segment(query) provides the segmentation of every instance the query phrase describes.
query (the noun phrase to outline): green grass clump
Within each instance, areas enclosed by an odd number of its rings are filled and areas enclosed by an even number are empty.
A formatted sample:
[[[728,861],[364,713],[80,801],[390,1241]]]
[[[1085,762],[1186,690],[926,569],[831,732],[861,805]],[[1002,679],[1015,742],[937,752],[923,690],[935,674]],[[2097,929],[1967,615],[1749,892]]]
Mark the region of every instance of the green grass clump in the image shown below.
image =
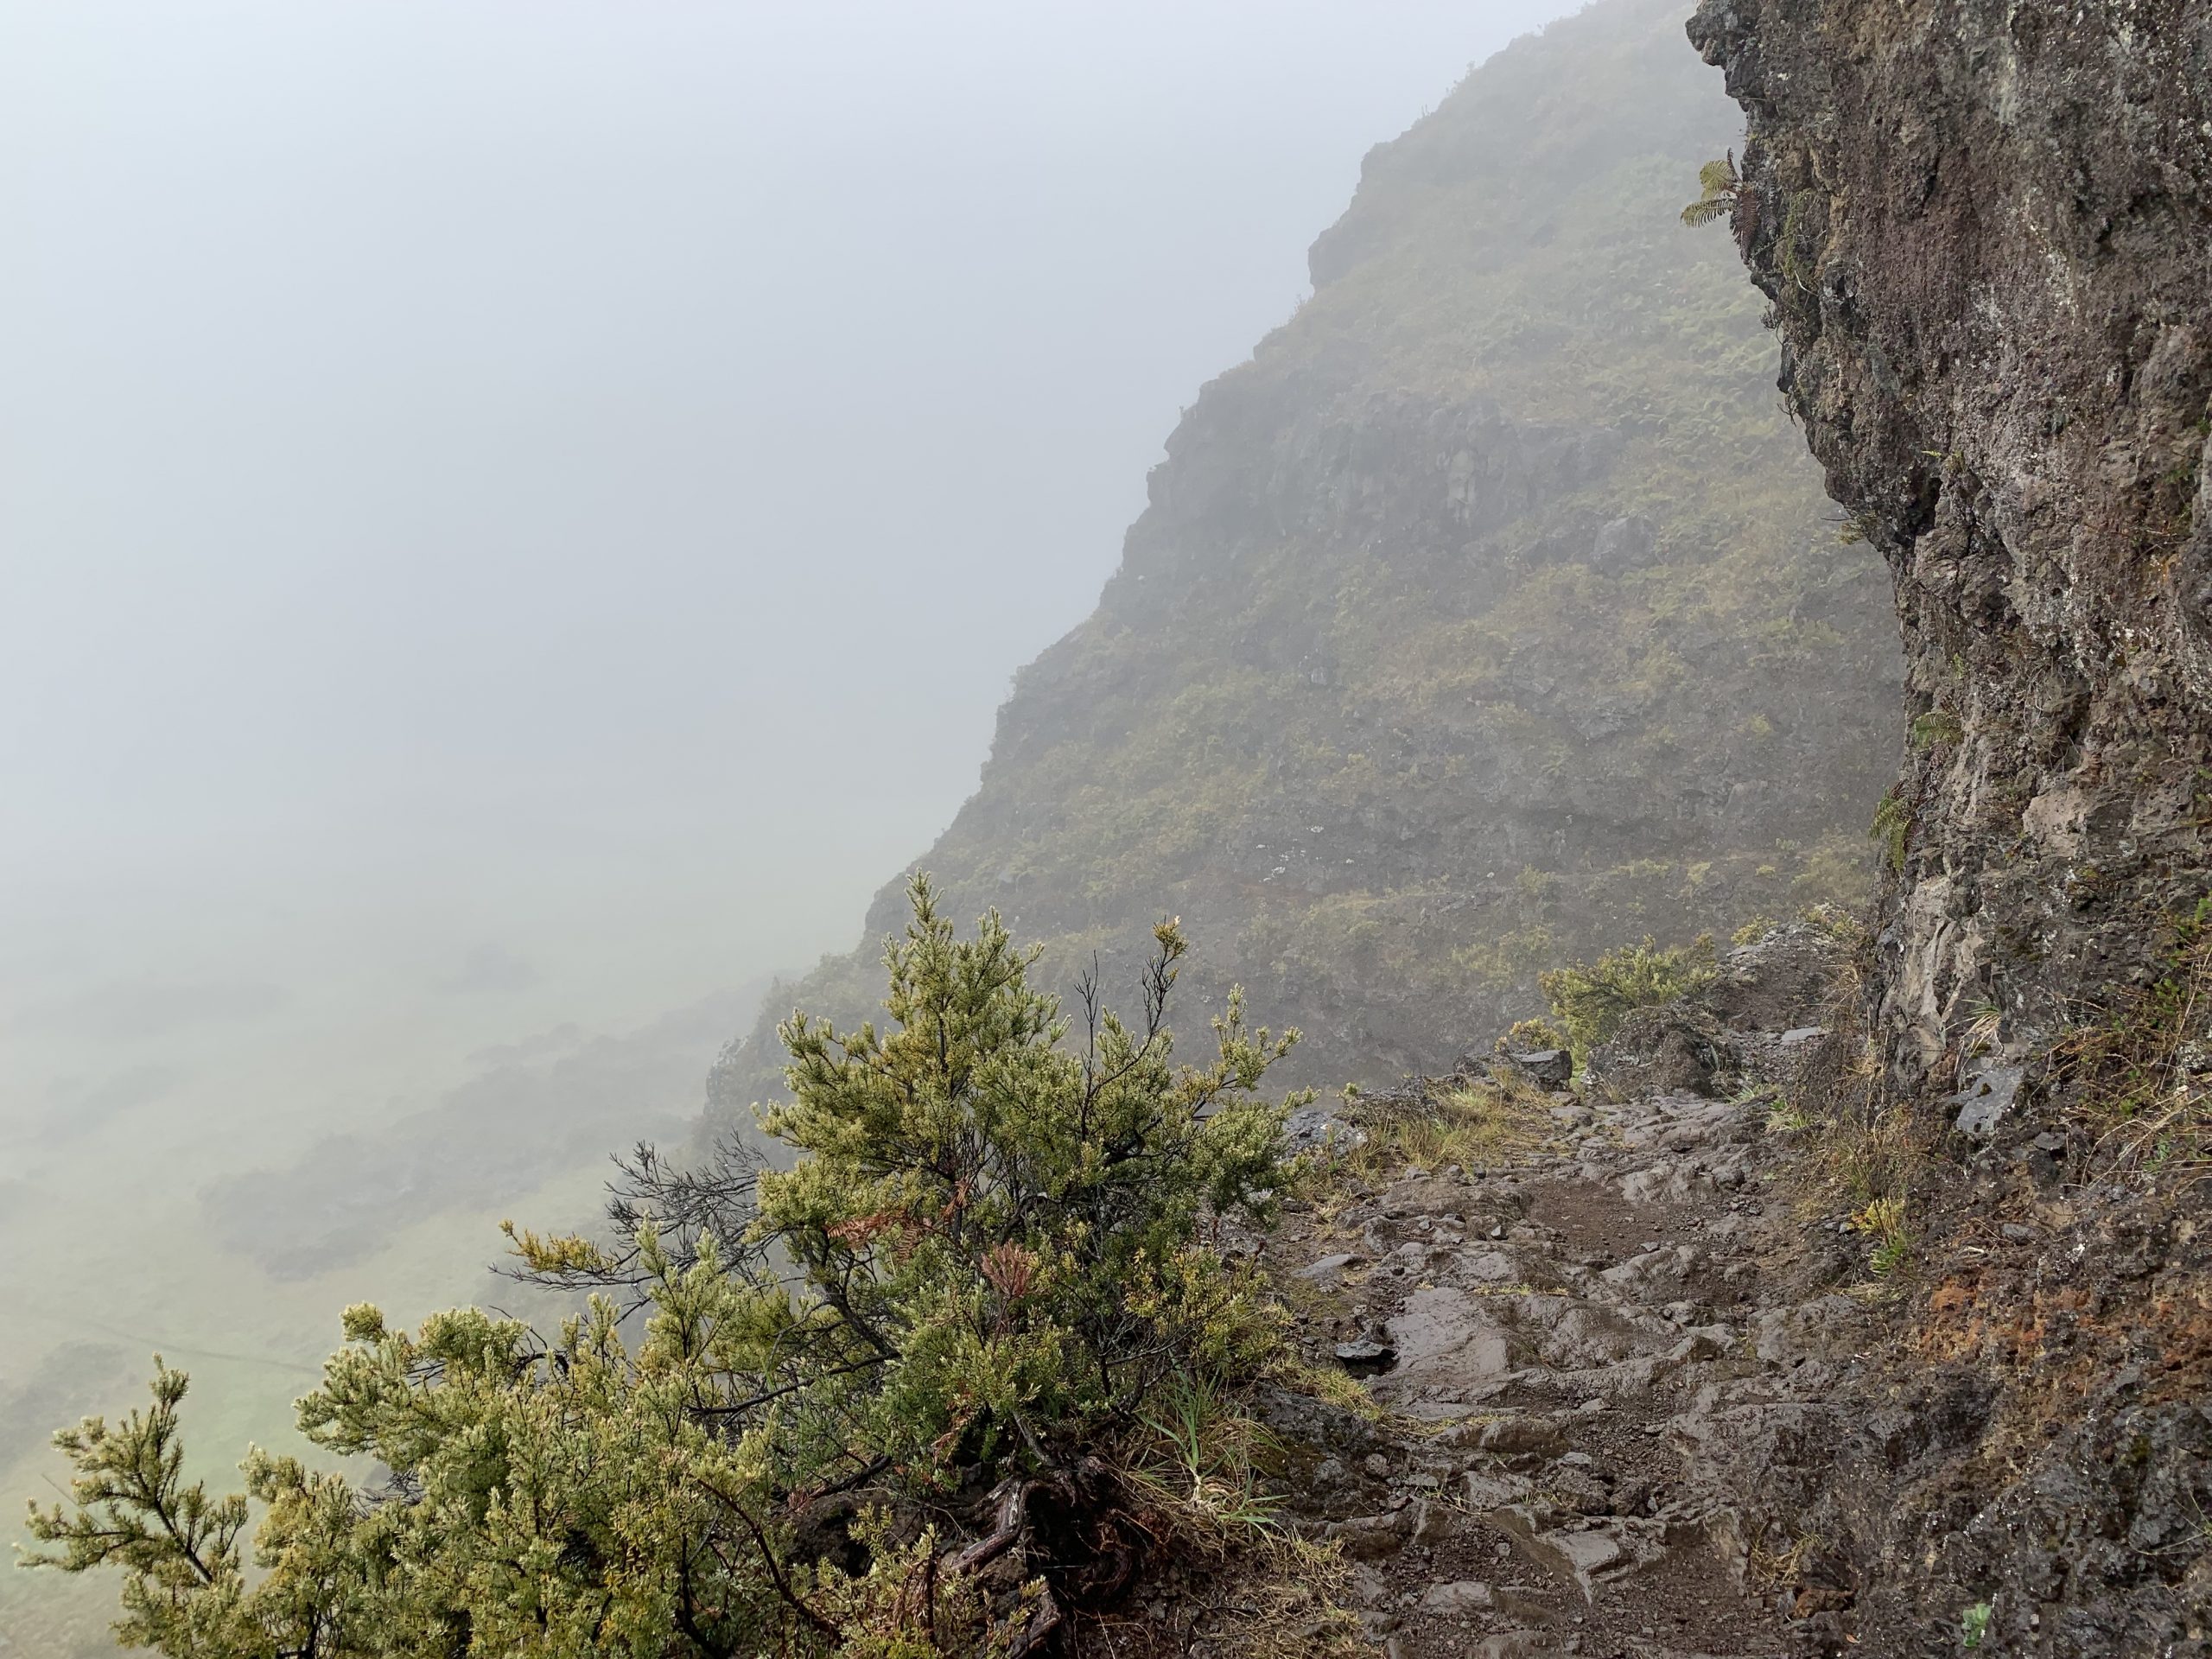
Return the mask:
[[[1208,1539],[1249,1531],[1273,1532],[1282,1529],[1281,1499],[1261,1490],[1257,1465],[1273,1445],[1268,1433],[1213,1380],[1203,1375],[1170,1376],[1159,1390],[1151,1408],[1139,1414],[1145,1435],[1123,1455],[1124,1478],[1178,1518],[1182,1527]]]

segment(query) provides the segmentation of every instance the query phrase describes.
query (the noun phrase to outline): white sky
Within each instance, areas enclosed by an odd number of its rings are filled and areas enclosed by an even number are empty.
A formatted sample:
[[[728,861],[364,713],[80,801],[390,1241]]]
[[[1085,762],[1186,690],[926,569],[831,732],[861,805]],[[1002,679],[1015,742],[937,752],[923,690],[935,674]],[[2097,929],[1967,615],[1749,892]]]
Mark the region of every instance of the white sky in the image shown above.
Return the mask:
[[[1560,0],[856,0],[716,4],[502,0],[0,0],[0,1128],[137,1066],[251,1103],[254,1058],[273,1045],[397,1073],[554,1020],[638,1021],[851,941],[867,893],[926,843],[971,787],[1010,671],[1087,611],[1179,407],[1289,311],[1304,290],[1303,249],[1348,199],[1363,150],[1406,127],[1477,59],[1567,6]]]

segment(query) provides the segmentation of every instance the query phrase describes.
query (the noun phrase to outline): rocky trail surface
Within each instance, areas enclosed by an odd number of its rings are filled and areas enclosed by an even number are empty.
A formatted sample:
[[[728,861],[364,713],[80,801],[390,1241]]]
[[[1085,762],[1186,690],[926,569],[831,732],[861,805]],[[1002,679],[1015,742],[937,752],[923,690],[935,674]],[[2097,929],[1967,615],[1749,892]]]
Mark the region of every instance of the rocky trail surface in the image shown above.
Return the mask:
[[[1536,1147],[1495,1168],[1391,1169],[1288,1217],[1265,1250],[1292,1297],[1309,1357],[1363,1375],[1375,1414],[1284,1394],[1271,1403],[1272,1426],[1289,1449],[1292,1501],[1310,1531],[1338,1540],[1355,1565],[1352,1601],[1393,1659],[1630,1655],[1644,1659],[1791,1652],[1793,1632],[1844,1599],[1811,1579],[1811,1553],[1770,1522],[1788,1511],[1791,1471],[1821,1461],[1820,1399],[1840,1382],[1868,1324],[1866,1294],[1801,1291],[1803,1228],[1782,1188],[1786,1154],[1767,1126],[1773,1102],[1821,1033],[1800,1028],[1707,1033],[1723,1071],[1693,1080],[1726,1095],[1649,1089],[1613,1103],[1558,1090],[1534,1110],[1551,1121]],[[1729,958],[1738,988],[1763,978],[1756,949]],[[1802,969],[1801,937],[1765,955]],[[1801,1007],[1759,1009],[1778,1028],[1806,1016]],[[1409,1086],[1405,1100],[1468,1085],[1457,1081]]]

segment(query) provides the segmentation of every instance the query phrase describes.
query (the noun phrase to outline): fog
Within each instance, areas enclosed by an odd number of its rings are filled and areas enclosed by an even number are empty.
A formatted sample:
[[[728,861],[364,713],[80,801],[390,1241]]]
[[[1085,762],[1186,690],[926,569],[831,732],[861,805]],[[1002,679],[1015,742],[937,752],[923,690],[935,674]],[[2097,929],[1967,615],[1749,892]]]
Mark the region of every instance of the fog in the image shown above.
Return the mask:
[[[971,787],[1011,671],[1088,610],[1178,409],[1299,302],[1306,245],[1348,199],[1363,150],[1403,129],[1474,60],[1568,6],[1559,0],[688,4],[0,0],[0,1389],[8,1465],[51,1416],[125,1389],[152,1345],[236,1375],[236,1427],[281,1406],[355,1294],[417,1313],[492,1253],[499,1213],[563,1216],[588,1196],[601,1148],[681,1125],[716,1045],[742,1023],[765,976],[850,943],[868,893],[930,841]]]

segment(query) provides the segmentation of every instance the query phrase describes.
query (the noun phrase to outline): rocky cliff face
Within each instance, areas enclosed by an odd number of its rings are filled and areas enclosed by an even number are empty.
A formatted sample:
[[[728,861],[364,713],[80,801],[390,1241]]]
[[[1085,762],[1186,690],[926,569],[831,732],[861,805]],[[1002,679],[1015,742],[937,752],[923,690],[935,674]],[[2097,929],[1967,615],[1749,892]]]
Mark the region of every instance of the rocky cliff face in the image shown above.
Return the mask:
[[[1197,944],[1186,1010],[1243,982],[1256,1018],[1306,1030],[1297,1064],[1317,1084],[1431,1069],[1533,1004],[1537,970],[1647,932],[1680,938],[1853,892],[1869,861],[1864,827],[1894,763],[1897,652],[1876,559],[1847,545],[1770,388],[1770,342],[1721,238],[1685,231],[1675,216],[1700,162],[1733,140],[1738,117],[1681,42],[1677,0],[1607,0],[1480,68],[1409,133],[1370,155],[1351,208],[1313,250],[1313,297],[1243,364],[1205,387],[1173,435],[1096,614],[1019,675],[976,796],[923,858],[958,913],[996,905],[1064,976],[1103,954],[1109,985],[1152,920],[1179,912]],[[782,991],[714,1088],[724,1111],[779,1093],[772,1021],[795,1004],[845,1019],[872,1011],[877,944],[904,913],[895,880],[869,915],[863,947]]]
[[[1734,228],[1783,339],[1783,385],[1838,499],[1887,557],[1895,582],[1919,743],[1903,781],[1881,978],[1883,1035],[1897,1081],[1914,1085],[1931,1074],[1973,1007],[1995,1002],[2024,1027],[2049,1031],[2144,965],[2161,918],[2202,892],[2212,740],[2212,514],[2204,511],[2212,376],[2212,12],[2183,0],[2073,6],[1707,0],[1691,32],[1751,118]]]
[[[1834,1444],[1802,1461],[1790,1524],[1819,1543],[1839,1602],[1804,1627],[1815,1649],[1934,1654],[1962,1642],[2017,1654],[2203,1654],[2212,1612],[2204,1520],[2212,1428],[2201,1408],[2212,1359],[2203,1209],[2212,980],[2203,899],[2212,880],[2212,519],[2205,479],[2212,411],[2212,10],[2187,0],[2024,5],[1973,0],[1704,0],[1690,35],[1751,118],[1732,224],[1783,343],[1783,386],[1837,498],[1891,565],[1906,652],[1913,741],[1882,818],[1891,855],[1866,967],[1866,1065],[1845,1053],[1819,1109],[1887,1135],[1896,1219],[1918,1239],[1878,1376],[1829,1406]]]

